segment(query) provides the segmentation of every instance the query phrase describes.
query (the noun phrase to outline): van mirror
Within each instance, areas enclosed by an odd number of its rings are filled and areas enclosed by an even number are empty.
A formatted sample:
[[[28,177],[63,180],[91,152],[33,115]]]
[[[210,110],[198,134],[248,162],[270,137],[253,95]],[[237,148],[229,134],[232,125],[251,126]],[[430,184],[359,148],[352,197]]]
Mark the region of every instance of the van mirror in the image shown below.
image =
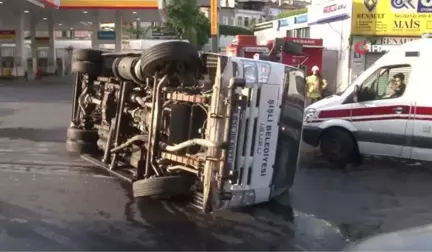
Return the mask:
[[[359,100],[360,89],[358,85],[356,85],[354,86],[353,97],[353,102],[358,102]]]
[[[294,55],[303,55],[303,46],[299,43],[294,42],[290,41],[285,41],[282,46],[282,51],[289,54]]]

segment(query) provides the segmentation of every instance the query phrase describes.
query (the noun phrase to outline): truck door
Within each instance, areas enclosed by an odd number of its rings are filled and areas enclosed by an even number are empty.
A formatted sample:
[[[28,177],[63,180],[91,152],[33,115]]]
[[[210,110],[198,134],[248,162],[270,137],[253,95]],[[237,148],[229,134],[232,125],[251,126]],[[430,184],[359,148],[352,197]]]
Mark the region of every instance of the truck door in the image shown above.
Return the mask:
[[[411,109],[411,100],[406,93],[406,88],[410,85],[409,80],[411,69],[411,65],[392,65],[379,68],[360,86],[357,103],[353,103],[351,115],[352,124],[357,129],[356,136],[359,149],[362,154],[378,155],[397,157],[401,157],[403,149],[406,144],[406,131]],[[402,84],[406,87],[405,88],[400,87],[397,92],[397,86]]]

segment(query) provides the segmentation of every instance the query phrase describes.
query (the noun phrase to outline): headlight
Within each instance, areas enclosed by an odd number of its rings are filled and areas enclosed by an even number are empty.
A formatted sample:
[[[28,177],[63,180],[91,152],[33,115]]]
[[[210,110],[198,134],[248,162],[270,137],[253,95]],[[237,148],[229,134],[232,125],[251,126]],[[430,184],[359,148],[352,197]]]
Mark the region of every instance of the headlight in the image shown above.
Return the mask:
[[[314,116],[316,112],[316,109],[310,108],[311,109],[307,109],[304,114],[304,121],[306,121],[310,118]]]
[[[266,63],[257,63],[258,77],[258,82],[261,83],[267,83],[270,75],[270,64]]]
[[[270,68],[270,64],[261,62],[247,61],[243,61],[244,65],[243,69],[244,75],[244,77],[247,83],[267,83],[270,75],[271,70]]]
[[[245,64],[243,70],[244,74],[244,78],[247,83],[256,83],[257,81],[257,70],[255,64],[251,64],[247,63],[249,64]]]

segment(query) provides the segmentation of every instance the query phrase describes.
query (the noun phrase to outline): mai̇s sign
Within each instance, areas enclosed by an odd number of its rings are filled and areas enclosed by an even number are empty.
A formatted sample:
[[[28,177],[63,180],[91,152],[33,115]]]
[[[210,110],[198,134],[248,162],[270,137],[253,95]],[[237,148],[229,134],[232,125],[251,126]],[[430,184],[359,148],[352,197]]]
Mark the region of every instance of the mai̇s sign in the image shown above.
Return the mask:
[[[432,13],[432,0],[353,0],[352,31],[350,32],[354,35],[363,36],[421,36],[422,34],[432,32],[432,21],[431,17]]]

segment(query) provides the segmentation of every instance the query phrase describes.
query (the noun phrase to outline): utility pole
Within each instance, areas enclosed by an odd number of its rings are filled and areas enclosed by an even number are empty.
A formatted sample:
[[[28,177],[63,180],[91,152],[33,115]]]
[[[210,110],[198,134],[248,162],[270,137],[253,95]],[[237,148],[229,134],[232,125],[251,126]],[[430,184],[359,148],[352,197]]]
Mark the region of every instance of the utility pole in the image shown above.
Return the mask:
[[[218,53],[216,52],[220,51],[218,49],[218,45],[219,25],[219,0],[210,0],[210,10],[211,34],[211,38],[212,52]]]

